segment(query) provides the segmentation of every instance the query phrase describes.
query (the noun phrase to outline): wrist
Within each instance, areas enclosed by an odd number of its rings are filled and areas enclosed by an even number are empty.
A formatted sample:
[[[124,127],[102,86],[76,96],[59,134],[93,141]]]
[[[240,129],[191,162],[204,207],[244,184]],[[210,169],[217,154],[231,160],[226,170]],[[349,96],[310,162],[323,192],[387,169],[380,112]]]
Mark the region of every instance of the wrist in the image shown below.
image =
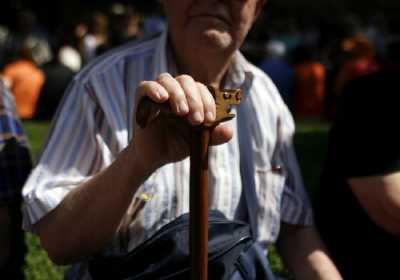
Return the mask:
[[[144,149],[137,147],[139,147],[133,139],[125,150],[127,159],[126,159],[129,163],[130,168],[130,172],[132,175],[135,174],[135,179],[142,178],[140,184],[142,183],[153,173],[162,165],[161,161],[157,161],[154,156],[147,154]]]

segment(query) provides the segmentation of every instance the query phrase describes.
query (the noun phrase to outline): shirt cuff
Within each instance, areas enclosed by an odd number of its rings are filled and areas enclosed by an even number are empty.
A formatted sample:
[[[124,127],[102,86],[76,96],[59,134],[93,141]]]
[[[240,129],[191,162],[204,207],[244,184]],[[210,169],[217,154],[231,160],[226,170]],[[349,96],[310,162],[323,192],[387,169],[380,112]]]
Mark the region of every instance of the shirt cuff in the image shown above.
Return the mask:
[[[281,217],[281,221],[288,224],[302,226],[313,226],[314,224],[314,218],[313,211],[311,207],[308,202],[302,201],[298,207],[292,207],[295,205],[287,206],[283,209],[282,208]]]
[[[58,190],[54,190],[56,189],[46,191],[39,194],[35,194],[28,197],[24,197],[23,214],[23,223],[22,225],[24,230],[34,232],[33,227],[35,224],[47,214],[57,207],[68,193],[71,190],[63,188],[59,188]]]

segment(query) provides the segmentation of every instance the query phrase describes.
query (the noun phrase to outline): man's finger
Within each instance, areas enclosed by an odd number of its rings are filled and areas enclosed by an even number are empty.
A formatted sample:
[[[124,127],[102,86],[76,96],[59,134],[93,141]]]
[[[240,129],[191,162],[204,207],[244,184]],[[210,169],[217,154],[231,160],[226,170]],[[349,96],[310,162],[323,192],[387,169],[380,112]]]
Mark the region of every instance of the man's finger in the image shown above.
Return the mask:
[[[157,103],[162,103],[168,100],[169,98],[169,94],[167,90],[161,85],[158,83],[154,81],[142,81],[139,86],[137,90],[138,101],[139,100],[144,97],[148,97],[153,101]]]
[[[214,98],[208,89],[204,84],[198,83],[197,84],[200,95],[202,99],[204,115],[204,124],[208,125],[212,125],[214,123],[216,115],[216,110]]]
[[[218,145],[223,144],[231,140],[233,136],[233,131],[232,127],[229,123],[225,123],[219,125],[212,130],[211,137],[211,145]]]
[[[193,78],[187,75],[182,75],[175,78],[179,83],[184,91],[189,108],[188,121],[193,125],[200,125],[204,120],[203,102],[201,97],[196,83]]]
[[[189,111],[189,109],[184,91],[178,81],[174,79],[171,75],[167,73],[163,73],[158,77],[157,82],[161,85],[168,91],[169,97],[169,102],[173,112],[178,115],[182,116],[186,115]]]

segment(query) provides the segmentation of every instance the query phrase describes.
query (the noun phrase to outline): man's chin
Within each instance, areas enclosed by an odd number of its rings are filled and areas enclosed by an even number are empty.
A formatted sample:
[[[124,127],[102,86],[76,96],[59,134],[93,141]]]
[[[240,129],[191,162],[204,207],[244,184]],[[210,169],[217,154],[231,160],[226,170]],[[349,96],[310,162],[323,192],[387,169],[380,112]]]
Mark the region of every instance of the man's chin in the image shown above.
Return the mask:
[[[204,47],[208,49],[214,49],[217,51],[221,51],[228,50],[232,47],[233,41],[231,35],[225,31],[215,30],[206,30],[208,31],[204,31],[202,35],[196,40],[195,39],[196,45],[196,46],[201,47],[199,46]]]

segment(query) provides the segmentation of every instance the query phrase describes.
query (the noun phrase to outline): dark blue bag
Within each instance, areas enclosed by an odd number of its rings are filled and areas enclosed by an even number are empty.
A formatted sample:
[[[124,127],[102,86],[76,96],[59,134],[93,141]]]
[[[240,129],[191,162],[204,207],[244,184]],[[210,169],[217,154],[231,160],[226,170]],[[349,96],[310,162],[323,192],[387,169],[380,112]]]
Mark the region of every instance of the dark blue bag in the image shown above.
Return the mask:
[[[256,242],[257,236],[257,213],[255,185],[253,176],[242,176],[243,191],[237,215],[238,220],[228,220],[221,212],[214,210],[209,211],[208,219],[209,223],[208,266],[209,271],[208,278],[214,280],[242,280],[275,279],[270,269],[265,250]],[[121,256],[95,257],[89,263],[89,272],[94,280],[123,280],[190,279],[189,230],[189,214],[184,214],[160,229],[149,239],[127,254]],[[244,105],[243,102],[238,111],[239,119],[239,146],[244,147],[250,145]],[[244,153],[241,148],[241,160],[240,164],[241,174],[253,174],[253,163],[251,153]]]
[[[163,227],[153,236],[126,255],[95,258],[91,261],[89,271],[94,280],[116,279],[136,280],[165,279],[190,279],[189,228],[189,217],[186,213]],[[219,279],[223,280],[234,279],[271,279],[267,261],[265,254],[257,244],[253,242],[248,225],[242,222],[229,220],[219,211],[209,211],[209,252],[208,256],[209,264],[209,279]]]

